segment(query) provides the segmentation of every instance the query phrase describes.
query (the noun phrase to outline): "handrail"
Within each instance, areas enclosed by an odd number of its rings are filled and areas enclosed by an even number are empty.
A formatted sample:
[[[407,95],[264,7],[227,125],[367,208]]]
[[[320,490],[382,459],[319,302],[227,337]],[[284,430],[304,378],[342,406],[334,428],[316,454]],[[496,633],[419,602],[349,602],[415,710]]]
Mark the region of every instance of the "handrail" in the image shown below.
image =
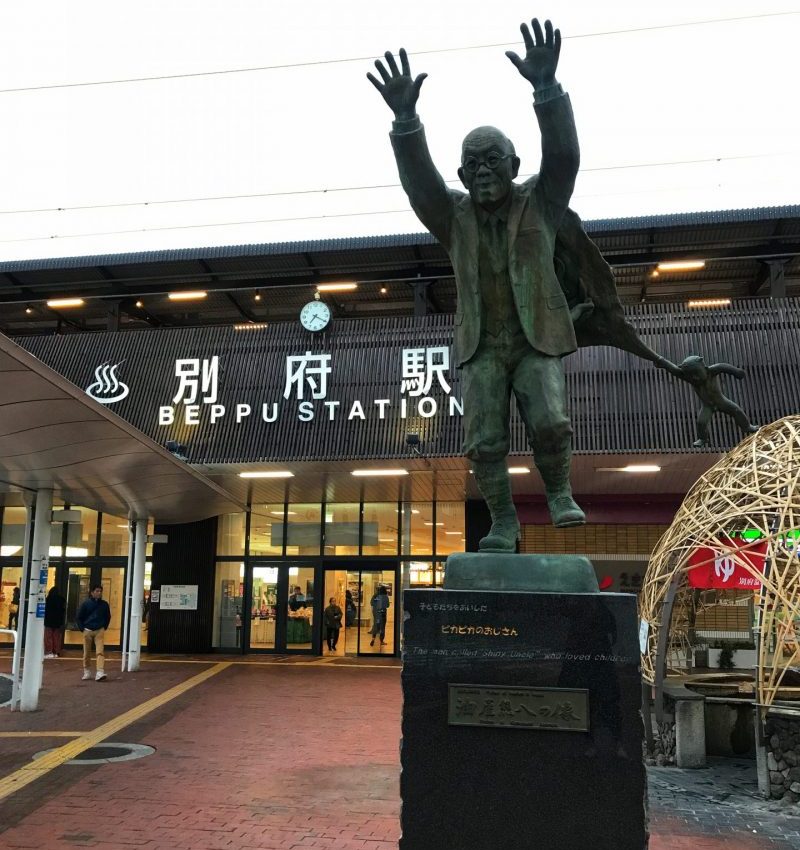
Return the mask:
[[[15,675],[12,667],[12,693],[10,703],[10,709],[13,711],[19,700],[19,690],[20,684],[18,670]],[[17,644],[19,637],[19,631],[5,628],[0,628],[0,634],[11,634],[13,637],[13,657],[17,656]]]

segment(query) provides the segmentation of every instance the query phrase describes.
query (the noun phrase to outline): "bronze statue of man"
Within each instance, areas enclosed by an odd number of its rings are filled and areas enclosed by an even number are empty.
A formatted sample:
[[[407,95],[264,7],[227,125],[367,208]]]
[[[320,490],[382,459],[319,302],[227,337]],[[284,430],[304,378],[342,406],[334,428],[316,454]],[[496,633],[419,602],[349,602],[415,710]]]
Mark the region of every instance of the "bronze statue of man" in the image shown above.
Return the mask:
[[[412,78],[406,51],[399,50],[400,68],[391,52],[375,63],[382,80],[367,74],[395,114],[391,138],[403,187],[417,216],[446,249],[454,267],[458,300],[455,334],[455,360],[463,375],[465,454],[472,462],[476,482],[491,512],[492,524],[489,534],[479,542],[480,551],[514,551],[519,530],[506,463],[510,445],[510,397],[514,394],[545,489],[553,524],[561,528],[585,523],[584,513],[572,498],[570,479],[571,440],[562,357],[578,348],[568,302],[554,270],[555,237],[568,206],[579,167],[579,147],[570,101],[555,78],[561,43],[560,32],[547,20],[544,27],[534,18],[531,32],[525,23],[521,26],[526,52],[524,59],[512,52],[505,54],[534,88],[534,108],[541,132],[542,154],[539,175],[521,184],[514,183],[521,165],[511,141],[495,127],[478,127],[464,138],[458,174],[469,194],[448,188],[431,160],[416,104],[425,74]]]

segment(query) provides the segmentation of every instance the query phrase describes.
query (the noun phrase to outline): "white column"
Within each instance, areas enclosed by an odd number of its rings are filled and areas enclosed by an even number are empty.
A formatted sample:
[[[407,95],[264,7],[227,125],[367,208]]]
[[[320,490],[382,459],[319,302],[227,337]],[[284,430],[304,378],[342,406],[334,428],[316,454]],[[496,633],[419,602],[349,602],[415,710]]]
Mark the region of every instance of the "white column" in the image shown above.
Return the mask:
[[[20,672],[21,668],[23,628],[19,623],[25,624],[27,608],[26,604],[30,570],[31,528],[33,517],[33,494],[25,493],[26,518],[23,542],[22,572],[20,586],[20,597],[17,624],[17,639],[15,643],[12,664],[12,687],[11,710],[16,710],[20,697]]]
[[[125,587],[123,620],[123,631],[121,649],[121,672],[125,672],[126,668],[129,647],[130,617],[131,587],[134,568],[134,547],[135,535],[133,523],[129,522],[128,525],[129,543]]]
[[[134,562],[131,595],[131,607],[128,657],[128,670],[133,673],[139,669],[141,648],[142,613],[145,571],[147,532],[147,519],[138,519],[135,524]]]
[[[36,496],[34,529],[31,553],[31,565],[28,588],[28,609],[25,648],[25,654],[20,697],[20,711],[36,711],[42,679],[44,648],[44,608],[51,530],[53,495],[52,490],[38,490]]]

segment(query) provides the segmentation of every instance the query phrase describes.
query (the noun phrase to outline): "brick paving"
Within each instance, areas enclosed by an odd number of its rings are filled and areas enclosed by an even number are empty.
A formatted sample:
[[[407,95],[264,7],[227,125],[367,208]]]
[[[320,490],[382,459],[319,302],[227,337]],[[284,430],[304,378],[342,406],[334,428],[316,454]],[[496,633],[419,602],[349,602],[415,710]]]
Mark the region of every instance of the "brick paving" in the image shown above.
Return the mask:
[[[77,848],[167,850],[298,850],[333,848],[340,850],[396,850],[399,830],[398,749],[401,694],[398,669],[321,664],[248,664],[231,666],[111,738],[115,741],[149,744],[157,753],[142,760],[95,766],[63,765],[0,804],[0,850]],[[755,795],[753,765],[726,761],[708,771],[651,770],[651,850],[800,850],[800,817]],[[125,677],[112,673],[109,683],[79,682],[79,663],[59,660],[46,669],[41,712],[25,716],[0,709],[0,730],[85,731],[207,668],[202,664],[145,662],[141,673]],[[69,739],[0,738],[0,775],[5,775],[37,751]]]

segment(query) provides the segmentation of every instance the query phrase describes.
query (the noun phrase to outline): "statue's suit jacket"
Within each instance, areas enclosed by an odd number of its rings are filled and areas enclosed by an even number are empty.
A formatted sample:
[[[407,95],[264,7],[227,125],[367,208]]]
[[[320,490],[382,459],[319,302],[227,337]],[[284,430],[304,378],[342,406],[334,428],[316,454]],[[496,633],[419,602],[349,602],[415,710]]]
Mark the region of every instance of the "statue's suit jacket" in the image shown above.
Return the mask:
[[[560,356],[576,351],[577,343],[565,296],[555,272],[553,260],[556,234],[569,202],[579,167],[579,149],[569,97],[558,88],[556,96],[534,105],[542,136],[542,159],[539,175],[521,184],[514,184],[508,219],[509,274],[518,317],[528,342],[537,350],[547,355]],[[403,121],[395,121],[390,135],[402,184],[418,217],[447,250],[454,268],[458,300],[455,334],[455,357],[457,366],[463,365],[474,355],[480,342],[482,313],[479,276],[479,226],[474,203],[470,195],[448,188],[432,162],[421,123],[415,118]]]

